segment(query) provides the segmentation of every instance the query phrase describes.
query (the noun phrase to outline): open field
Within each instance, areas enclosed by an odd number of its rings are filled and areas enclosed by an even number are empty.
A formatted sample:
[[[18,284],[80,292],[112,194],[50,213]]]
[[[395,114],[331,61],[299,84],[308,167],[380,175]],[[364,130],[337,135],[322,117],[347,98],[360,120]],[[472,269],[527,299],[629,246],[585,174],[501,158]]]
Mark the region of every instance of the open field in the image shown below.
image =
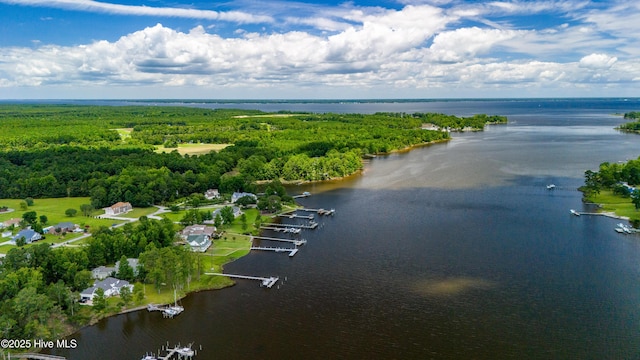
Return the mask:
[[[182,155],[201,155],[210,153],[212,151],[219,151],[231,145],[232,144],[214,144],[198,143],[196,144],[179,144],[177,148],[166,148],[162,145],[157,145],[155,152],[158,153],[164,153],[171,152],[176,150]]]
[[[8,206],[16,211],[9,213],[0,213],[0,221],[4,221],[13,218],[21,218],[24,213],[28,211],[35,211],[38,216],[44,215],[48,217],[47,225],[54,225],[61,222],[73,222],[81,226],[89,225],[91,228],[102,226],[110,226],[114,223],[119,223],[122,221],[117,221],[105,219],[98,219],[93,217],[104,212],[100,209],[95,211],[92,217],[88,217],[84,216],[80,210],[81,205],[90,203],[90,198],[86,197],[79,197],[75,198],[56,198],[34,199],[34,205],[25,210],[20,210],[20,203],[24,200],[20,199],[0,199],[0,206]],[[77,210],[76,216],[70,217],[64,214],[67,209],[73,209]]]

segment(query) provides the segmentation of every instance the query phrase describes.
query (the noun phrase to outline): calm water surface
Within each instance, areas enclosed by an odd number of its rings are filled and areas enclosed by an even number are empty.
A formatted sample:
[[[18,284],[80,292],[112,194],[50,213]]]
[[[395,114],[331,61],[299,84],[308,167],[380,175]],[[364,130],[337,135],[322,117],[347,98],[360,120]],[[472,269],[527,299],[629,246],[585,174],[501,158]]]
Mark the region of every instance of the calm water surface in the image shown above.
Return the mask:
[[[585,169],[596,169],[600,162],[624,160],[640,156],[640,136],[619,133],[612,128],[623,120],[610,114],[640,109],[638,101],[509,102],[481,101],[404,104],[411,111],[439,111],[456,114],[489,113],[509,115],[509,125],[492,126],[482,133],[456,135],[448,142],[371,160],[363,174],[344,181],[291,188],[291,192],[310,191],[315,195],[302,201],[310,207],[337,208],[335,217],[321,219],[322,228],[303,235],[309,241],[293,259],[283,254],[255,252],[225,267],[227,272],[257,275],[277,275],[288,280],[268,291],[252,281],[240,281],[232,288],[195,294],[182,301],[187,311],[173,320],[164,319],[157,313],[137,312],[107,319],[72,336],[80,346],[75,350],[57,353],[72,359],[137,359],[168,341],[203,345],[198,359],[631,359],[640,358],[640,237],[614,233],[615,219],[569,215],[569,208],[583,209],[579,187]],[[397,111],[396,105],[375,105],[377,111]],[[546,184],[556,183],[556,191],[547,191]]]

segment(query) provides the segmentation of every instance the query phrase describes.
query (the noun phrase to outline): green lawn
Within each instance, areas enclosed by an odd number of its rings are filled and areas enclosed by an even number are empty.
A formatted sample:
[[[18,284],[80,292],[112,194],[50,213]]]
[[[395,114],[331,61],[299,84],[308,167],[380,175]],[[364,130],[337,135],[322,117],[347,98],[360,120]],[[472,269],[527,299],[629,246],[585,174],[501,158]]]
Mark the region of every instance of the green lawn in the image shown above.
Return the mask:
[[[118,223],[118,221],[83,216],[80,210],[81,205],[90,203],[90,198],[86,197],[79,197],[75,198],[56,198],[34,199],[34,205],[25,210],[20,210],[20,203],[24,200],[20,199],[0,199],[0,206],[8,206],[16,211],[9,213],[0,213],[0,221],[4,221],[13,218],[21,218],[26,211],[35,211],[38,216],[43,215],[48,217],[47,225],[54,225],[63,222],[73,222],[81,226],[88,225],[91,227],[110,226],[114,223]],[[77,210],[76,216],[72,217],[65,215],[65,211],[72,208]],[[94,216],[100,212],[95,210]]]
[[[631,220],[640,220],[640,211],[636,210],[630,198],[625,198],[615,194],[610,190],[602,190],[599,194],[589,197],[588,201],[596,203],[602,206],[600,210],[604,212],[613,212],[617,215],[627,217]]]
[[[140,218],[142,216],[147,216],[151,214],[157,212],[158,208],[151,206],[153,207],[141,208],[133,208],[133,210],[124,214],[118,215],[116,216],[121,217],[136,219]]]

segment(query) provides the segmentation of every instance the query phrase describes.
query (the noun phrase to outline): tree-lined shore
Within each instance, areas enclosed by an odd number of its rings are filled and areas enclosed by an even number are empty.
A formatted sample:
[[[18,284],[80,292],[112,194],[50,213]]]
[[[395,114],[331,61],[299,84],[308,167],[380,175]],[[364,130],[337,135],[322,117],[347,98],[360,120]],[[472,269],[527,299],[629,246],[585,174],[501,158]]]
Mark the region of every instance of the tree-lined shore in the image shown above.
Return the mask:
[[[176,290],[181,293],[230,285],[228,278],[202,276],[203,269],[220,268],[223,264],[247,253],[249,246],[241,234],[258,230],[264,213],[274,213],[291,200],[280,182],[320,181],[348,176],[361,169],[363,155],[380,154],[449,139],[448,131],[425,130],[422,125],[429,123],[452,131],[467,129],[481,130],[486,124],[506,122],[506,118],[483,115],[466,118],[440,114],[383,113],[370,115],[356,114],[266,113],[258,111],[136,106],[0,105],[0,199],[21,199],[18,208],[9,216],[23,219],[20,225],[41,229],[52,219],[60,220],[63,213],[71,219],[79,215],[87,219],[102,213],[101,208],[120,202],[130,202],[135,208],[162,205],[172,209],[162,220],[152,219],[143,214],[139,221],[116,228],[96,220],[88,221],[91,236],[70,247],[53,248],[48,240],[11,248],[0,264],[0,332],[4,338],[28,338],[57,339],[98,318],[149,302],[166,301],[166,296]],[[203,203],[203,192],[216,188],[224,199],[234,192],[263,193],[242,216],[225,220],[215,219],[217,227],[229,232],[216,241],[216,248],[226,250],[224,254],[196,254],[176,244],[176,232],[185,225],[203,220],[211,211],[198,209]],[[79,292],[92,283],[90,268],[122,262],[128,258],[139,258],[141,265],[134,276],[130,269],[118,269],[117,275],[136,284],[130,294],[106,300],[100,297],[93,307],[80,306],[77,301]],[[61,207],[73,203],[74,208],[37,213],[38,200],[43,198],[82,199],[80,208],[76,209],[78,202],[60,201]],[[22,199],[31,199],[34,204],[22,206]],[[200,147],[217,151],[188,151]]]

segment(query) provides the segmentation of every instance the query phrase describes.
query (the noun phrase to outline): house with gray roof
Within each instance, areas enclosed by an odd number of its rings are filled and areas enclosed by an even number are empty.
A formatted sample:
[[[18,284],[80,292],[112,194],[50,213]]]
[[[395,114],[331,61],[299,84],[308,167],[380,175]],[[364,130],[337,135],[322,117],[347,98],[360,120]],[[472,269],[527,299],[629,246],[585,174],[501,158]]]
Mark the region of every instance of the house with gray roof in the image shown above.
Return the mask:
[[[118,296],[122,288],[128,287],[130,291],[133,291],[133,286],[128,281],[115,278],[111,277],[108,277],[103,280],[95,282],[93,286],[88,288],[84,290],[80,293],[81,301],[92,301],[96,295],[96,291],[100,288],[104,290],[105,297]]]
[[[99,266],[99,267],[92,269],[92,278],[95,279],[102,280],[112,275],[110,274],[117,272],[117,268],[113,267]]]
[[[12,241],[15,242],[20,239],[23,238],[25,239],[25,243],[29,244],[35,241],[42,239],[42,235],[35,231],[31,229],[23,229],[16,235],[12,238]]]

